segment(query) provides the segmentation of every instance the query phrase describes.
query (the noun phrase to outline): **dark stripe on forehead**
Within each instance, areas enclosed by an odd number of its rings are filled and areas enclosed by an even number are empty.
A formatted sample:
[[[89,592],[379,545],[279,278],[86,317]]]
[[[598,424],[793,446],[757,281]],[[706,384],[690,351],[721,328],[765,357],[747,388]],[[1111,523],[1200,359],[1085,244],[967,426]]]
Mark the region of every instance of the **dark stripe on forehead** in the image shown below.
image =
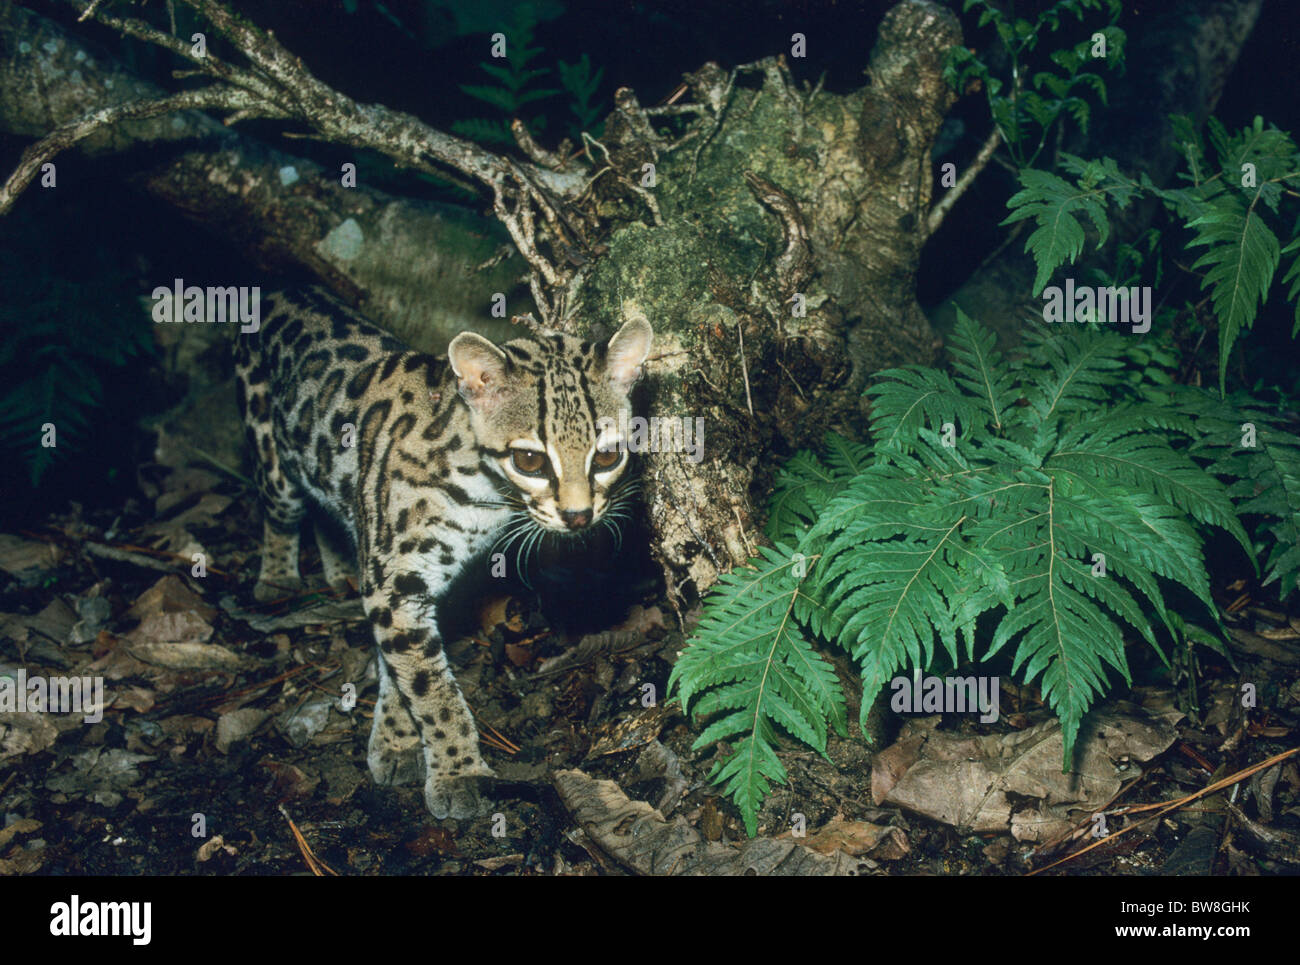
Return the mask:
[[[578,368],[578,386],[585,402],[589,413],[593,432],[598,434],[599,430],[599,426],[594,405],[594,400],[589,385],[585,369]]]
[[[541,443],[545,447],[547,443],[546,429],[548,374],[545,370],[539,374],[537,379],[538,405],[537,429]]]

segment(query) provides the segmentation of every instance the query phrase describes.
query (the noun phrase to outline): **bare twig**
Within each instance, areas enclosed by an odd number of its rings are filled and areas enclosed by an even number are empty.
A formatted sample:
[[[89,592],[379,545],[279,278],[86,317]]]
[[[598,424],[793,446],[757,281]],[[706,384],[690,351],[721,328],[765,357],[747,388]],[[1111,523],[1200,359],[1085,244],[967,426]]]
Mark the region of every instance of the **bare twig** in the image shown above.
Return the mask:
[[[927,234],[932,236],[937,230],[950,209],[960,197],[966,191],[993,156],[1001,141],[1000,131],[996,125],[973,160],[954,185],[931,210],[927,219]]]
[[[377,150],[404,166],[444,178],[449,167],[492,192],[494,209],[537,278],[530,285],[544,321],[553,316],[572,273],[555,252],[563,246],[557,199],[571,199],[586,189],[586,172],[516,164],[475,144],[437,130],[408,115],[374,104],[362,105],[320,81],[272,35],[215,0],[179,0],[202,16],[249,61],[246,67],[234,66],[138,19],[118,17],[101,10],[98,2],[67,0],[82,16],[174,53],[222,84],[156,101],[108,108],[59,130],[36,146],[7,186],[4,211],[12,204],[12,197],[32,180],[46,156],[116,121],[186,108],[231,110],[227,123],[246,118],[295,119],[334,143]],[[553,233],[551,259],[541,253],[533,225],[534,209],[540,210]]]
[[[754,411],[747,369],[747,363],[745,358],[743,332],[743,319],[738,319],[737,324],[737,329],[739,337],[739,350],[742,372],[746,395],[747,406],[750,417],[754,417]]]
[[[189,109],[239,110],[254,103],[253,97],[244,91],[224,86],[215,86],[204,89],[183,92],[155,100],[134,102],[101,108],[56,128],[40,140],[25,149],[16,168],[0,188],[0,215],[8,214],[17,199],[52,158],[102,129],[126,120],[136,120]]]

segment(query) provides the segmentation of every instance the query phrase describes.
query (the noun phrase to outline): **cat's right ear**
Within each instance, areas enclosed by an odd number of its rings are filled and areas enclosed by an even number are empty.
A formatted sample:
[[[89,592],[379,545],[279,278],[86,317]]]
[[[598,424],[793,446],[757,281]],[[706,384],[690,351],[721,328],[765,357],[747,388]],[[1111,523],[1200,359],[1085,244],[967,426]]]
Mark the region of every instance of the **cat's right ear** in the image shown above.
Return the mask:
[[[462,332],[453,339],[448,347],[448,358],[457,377],[459,394],[474,408],[483,411],[491,408],[503,393],[508,361],[503,352],[486,338],[471,332]]]

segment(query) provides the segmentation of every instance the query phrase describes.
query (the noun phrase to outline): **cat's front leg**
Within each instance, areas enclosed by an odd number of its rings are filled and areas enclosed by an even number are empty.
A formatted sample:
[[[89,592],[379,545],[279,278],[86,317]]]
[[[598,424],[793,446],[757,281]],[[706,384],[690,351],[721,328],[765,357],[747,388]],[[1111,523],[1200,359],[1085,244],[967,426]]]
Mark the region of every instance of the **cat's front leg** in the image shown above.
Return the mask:
[[[404,760],[416,746],[415,733],[424,758],[426,806],[436,818],[467,818],[487,813],[491,803],[480,796],[478,778],[494,776],[481,757],[477,729],[463,695],[450,670],[437,629],[432,581],[442,577],[426,559],[397,559],[387,567],[365,566],[364,603],[392,686],[377,704],[367,761],[377,782],[390,783],[384,776],[406,772],[410,765]]]

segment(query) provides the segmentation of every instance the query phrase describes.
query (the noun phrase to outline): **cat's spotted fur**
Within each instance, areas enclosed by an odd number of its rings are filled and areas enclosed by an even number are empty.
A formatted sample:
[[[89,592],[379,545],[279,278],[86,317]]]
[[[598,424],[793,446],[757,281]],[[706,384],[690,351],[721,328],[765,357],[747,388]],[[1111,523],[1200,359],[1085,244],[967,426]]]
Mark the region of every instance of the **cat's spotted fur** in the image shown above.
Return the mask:
[[[441,598],[462,568],[480,561],[513,518],[555,531],[578,532],[600,520],[629,461],[617,432],[652,339],[651,327],[642,317],[629,320],[607,344],[591,344],[570,336],[534,334],[498,346],[467,332],[452,340],[446,361],[411,350],[319,290],[273,294],[264,304],[260,330],[237,337],[237,389],[264,514],[263,563],[254,596],[263,600],[283,596],[298,584],[298,533],[309,504],[332,515],[352,538],[364,607],[379,648],[379,693],[368,750],[368,767],[379,784],[425,782],[425,803],[436,817],[466,817],[483,811],[476,778],[493,774],[481,757],[475,723],[447,664],[436,621]],[[345,585],[349,560],[317,532],[326,578],[335,587]]]

